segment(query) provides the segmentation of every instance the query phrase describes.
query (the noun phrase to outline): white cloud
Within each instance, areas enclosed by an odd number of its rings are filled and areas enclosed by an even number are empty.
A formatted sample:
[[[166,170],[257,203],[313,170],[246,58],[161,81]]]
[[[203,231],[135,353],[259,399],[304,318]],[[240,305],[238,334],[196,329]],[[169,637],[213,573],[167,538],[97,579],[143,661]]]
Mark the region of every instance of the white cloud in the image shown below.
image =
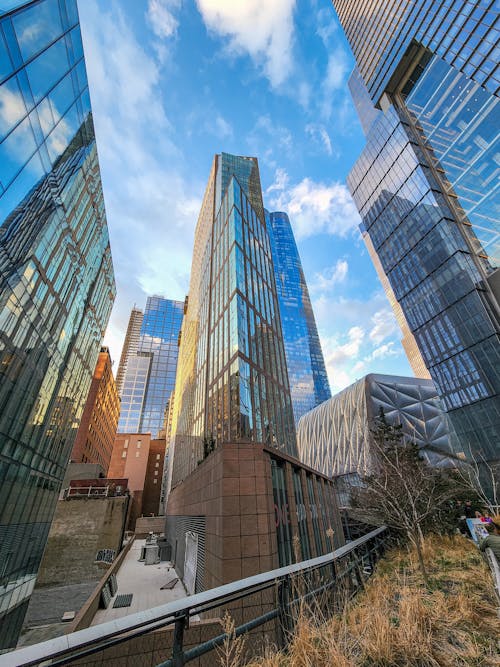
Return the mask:
[[[325,127],[320,124],[310,123],[305,126],[306,133],[311,137],[311,139],[324,149],[327,154],[331,156],[333,152],[331,141],[330,137]]]
[[[117,297],[106,339],[114,359],[119,358],[121,344],[133,303],[143,308],[146,295],[156,293],[172,299],[183,299],[188,285],[193,236],[204,185],[182,175],[183,157],[175,142],[176,138],[163,104],[158,62],[145,51],[116,2],[102,12],[95,0],[88,0],[80,5],[80,14],[99,155],[117,286]]]
[[[218,114],[215,119],[213,124],[214,134],[221,139],[233,137],[233,129],[230,123],[224,118],[219,114]]]
[[[156,36],[160,38],[168,38],[175,35],[179,24],[171,10],[179,8],[181,4],[180,0],[149,0],[146,16],[148,22]]]
[[[198,8],[208,29],[218,35],[229,38],[227,49],[230,54],[235,55],[247,53],[264,72],[273,87],[277,87],[285,81],[292,71],[293,67],[292,49],[294,28],[293,14],[296,0],[196,0]]]
[[[341,47],[337,47],[330,53],[325,75],[322,83],[321,90],[322,101],[321,108],[321,115],[326,120],[331,118],[334,106],[336,110],[339,106],[337,97],[338,91],[345,91],[345,79],[350,70],[348,58],[346,53]]]
[[[399,331],[399,328],[392,309],[386,308],[375,313],[372,318],[372,322],[373,326],[369,334],[369,338],[374,344],[378,345],[387,338]]]
[[[307,177],[295,186],[288,185],[288,178],[284,170],[277,170],[274,183],[267,189],[266,194],[270,195],[269,204],[275,210],[283,210],[289,214],[296,238],[300,240],[317,234],[326,233],[344,237],[358,227],[360,221],[359,215],[346,186],[341,182],[318,183]]]
[[[334,286],[345,281],[348,273],[348,262],[345,260],[338,259],[334,266],[326,268],[323,272],[315,274],[313,281],[310,285],[310,292],[322,292],[329,291]]]
[[[379,347],[374,350],[371,354],[370,359],[383,359],[390,356],[397,356],[402,353],[394,348],[394,342],[392,341]]]

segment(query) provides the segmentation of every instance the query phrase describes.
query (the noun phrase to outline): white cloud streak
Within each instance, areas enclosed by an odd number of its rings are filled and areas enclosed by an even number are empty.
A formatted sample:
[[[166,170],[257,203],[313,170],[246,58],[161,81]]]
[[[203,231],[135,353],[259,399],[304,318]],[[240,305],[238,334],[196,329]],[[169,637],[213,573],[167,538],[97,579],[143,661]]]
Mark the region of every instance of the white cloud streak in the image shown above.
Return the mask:
[[[207,28],[211,32],[228,39],[227,51],[231,56],[248,54],[263,71],[273,87],[278,87],[286,80],[293,70],[292,50],[293,46],[295,0],[211,0],[196,0],[199,11]]]
[[[267,189],[266,193],[269,197],[270,206],[275,210],[283,210],[289,214],[296,238],[299,240],[319,234],[324,233],[345,237],[355,229],[360,223],[359,215],[346,186],[341,182],[319,183],[307,177],[293,187],[289,183],[289,178],[284,170],[277,170],[274,183]]]

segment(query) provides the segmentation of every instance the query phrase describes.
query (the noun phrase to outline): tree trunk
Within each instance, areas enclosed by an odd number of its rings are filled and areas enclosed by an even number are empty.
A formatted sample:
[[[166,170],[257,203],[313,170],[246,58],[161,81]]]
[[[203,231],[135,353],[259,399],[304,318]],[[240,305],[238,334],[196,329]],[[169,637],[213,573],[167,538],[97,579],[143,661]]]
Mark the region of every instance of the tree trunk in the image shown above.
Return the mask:
[[[425,585],[428,589],[429,585],[429,580],[423,557],[422,550],[422,544],[419,533],[415,535],[409,535],[411,542],[413,542],[416,548],[418,558],[419,566]]]

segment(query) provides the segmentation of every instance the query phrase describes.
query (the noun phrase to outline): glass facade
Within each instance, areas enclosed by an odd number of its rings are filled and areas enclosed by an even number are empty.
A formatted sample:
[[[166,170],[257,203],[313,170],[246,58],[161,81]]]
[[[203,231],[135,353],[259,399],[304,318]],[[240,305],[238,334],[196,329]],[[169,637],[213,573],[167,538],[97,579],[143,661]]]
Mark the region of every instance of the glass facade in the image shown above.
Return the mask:
[[[196,230],[190,288],[182,331],[172,430],[174,436],[173,485],[189,474],[203,457],[203,439],[213,439],[216,445],[226,442],[263,442],[292,454],[296,452],[295,433],[270,242],[263,209],[257,159],[222,154],[215,157]]]
[[[500,68],[498,54],[498,46],[500,34],[500,19],[496,2],[489,0],[421,0],[417,2],[402,2],[398,0],[332,0],[354,54],[358,68],[374,102],[378,103],[384,92],[392,93],[395,83],[404,72],[407,66],[408,51],[421,45],[442,58],[456,70],[460,70],[470,79],[474,80],[491,93],[497,93],[500,85]]]
[[[178,355],[178,341],[183,315],[184,303],[155,296],[148,297],[146,308],[141,320],[139,339],[134,343],[137,352],[126,355],[126,369],[123,375],[123,387],[121,397],[121,406],[118,433],[151,433],[153,439],[158,438],[164,426],[165,410],[175,385]],[[133,309],[130,322],[138,322],[137,309]]]
[[[367,232],[457,434],[456,453],[498,460],[500,453],[500,383],[499,306],[492,273],[498,269],[499,244],[498,205],[499,146],[498,65],[498,15],[490,2],[449,0],[394,4],[392,19],[386,2],[374,2],[369,23],[357,3],[339,0],[335,5],[355,54],[359,70],[374,103],[379,103],[384,112],[370,126],[366,146],[347,180]],[[376,48],[361,49],[361,43],[377,44]]]
[[[331,394],[322,351],[308,290],[290,222],[286,212],[266,212],[266,221],[270,239],[278,299],[293,410],[296,425],[302,415],[320,403],[330,398]]]
[[[115,286],[76,2],[72,0],[43,0],[9,13],[15,3],[0,3],[0,610],[0,648],[15,646],[42,556],[58,494],[81,416],[115,295]]]

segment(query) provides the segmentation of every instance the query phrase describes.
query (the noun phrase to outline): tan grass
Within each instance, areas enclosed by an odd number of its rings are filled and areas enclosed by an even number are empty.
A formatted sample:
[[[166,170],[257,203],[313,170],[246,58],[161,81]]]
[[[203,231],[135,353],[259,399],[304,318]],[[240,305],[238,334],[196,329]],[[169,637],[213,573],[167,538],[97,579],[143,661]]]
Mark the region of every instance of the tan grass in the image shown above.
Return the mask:
[[[500,667],[500,628],[490,572],[477,549],[471,542],[460,536],[432,536],[425,539],[423,553],[430,580],[430,589],[424,586],[419,572],[416,554],[411,548],[392,551],[379,563],[365,590],[349,603],[343,613],[326,620],[301,609],[294,637],[286,652],[269,653],[264,659],[251,662],[248,667]]]

